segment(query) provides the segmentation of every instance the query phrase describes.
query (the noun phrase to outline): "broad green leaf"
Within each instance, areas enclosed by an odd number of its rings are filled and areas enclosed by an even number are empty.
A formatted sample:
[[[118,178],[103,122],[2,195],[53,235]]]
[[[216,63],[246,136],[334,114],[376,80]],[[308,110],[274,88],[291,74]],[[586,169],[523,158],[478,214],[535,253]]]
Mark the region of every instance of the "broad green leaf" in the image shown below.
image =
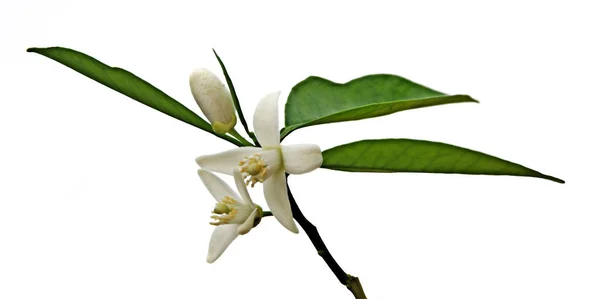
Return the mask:
[[[525,176],[541,178],[564,184],[563,180],[547,175],[515,163],[476,151],[444,143],[419,140],[403,139],[383,139],[381,140],[364,140],[335,147],[324,151],[322,168],[344,171],[357,172],[408,172],[441,173]]]
[[[386,115],[405,110],[438,105],[463,102],[478,102],[467,95],[447,95],[418,84],[398,76],[385,74],[376,74],[355,79],[344,84],[336,83],[320,77],[309,77],[292,88],[285,106],[285,127],[281,133],[282,138],[299,128],[321,124],[357,120]]]
[[[195,113],[174,99],[152,85],[133,74],[125,70],[109,66],[83,53],[71,49],[59,47],[52,47],[50,48],[29,48],[26,52],[34,52],[54,60],[98,82],[139,102],[177,119],[194,126],[233,143],[239,145],[240,143],[231,137],[217,134],[213,131],[211,125]]]

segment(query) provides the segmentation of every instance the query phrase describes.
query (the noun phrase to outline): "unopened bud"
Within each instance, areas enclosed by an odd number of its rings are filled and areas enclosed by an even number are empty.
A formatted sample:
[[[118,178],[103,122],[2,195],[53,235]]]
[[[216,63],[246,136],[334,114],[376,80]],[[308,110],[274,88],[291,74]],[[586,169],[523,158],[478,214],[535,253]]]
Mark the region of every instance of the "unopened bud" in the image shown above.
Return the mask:
[[[204,69],[196,69],[190,76],[189,80],[192,94],[203,113],[208,119],[216,133],[223,134],[231,130],[236,125],[236,119],[231,94],[217,76],[208,70]]]

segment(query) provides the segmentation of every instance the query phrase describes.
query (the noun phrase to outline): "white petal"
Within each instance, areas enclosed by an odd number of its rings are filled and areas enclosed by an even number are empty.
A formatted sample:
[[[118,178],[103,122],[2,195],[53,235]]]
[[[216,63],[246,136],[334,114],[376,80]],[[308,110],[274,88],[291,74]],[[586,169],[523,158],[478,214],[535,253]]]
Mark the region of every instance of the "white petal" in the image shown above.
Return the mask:
[[[221,179],[212,173],[205,170],[201,169],[197,171],[202,181],[208,190],[217,202],[218,201],[224,198],[222,197],[228,196],[240,202],[240,199],[236,192],[235,192]]]
[[[299,144],[297,145],[292,145],[282,146],[281,148],[285,170],[291,174],[301,174],[309,172],[320,167],[323,161],[322,154],[319,145],[309,144]]]
[[[280,92],[274,92],[267,95],[260,100],[256,108],[253,120],[254,128],[256,136],[261,146],[266,149],[275,148],[279,148],[280,144],[279,126],[278,117],[278,99]]]
[[[231,175],[233,174],[233,169],[238,167],[239,162],[246,157],[258,152],[262,150],[261,148],[253,147],[241,147],[238,148],[211,155],[206,155],[196,158],[196,163],[201,167],[209,170]]]
[[[258,211],[255,209],[244,222],[240,225],[238,227],[236,232],[240,235],[243,235],[247,233],[252,229],[254,224],[254,220]]]
[[[226,224],[217,226],[213,232],[209,245],[209,248],[207,258],[207,263],[212,263],[218,259],[226,249],[238,235],[237,233],[237,229],[239,225],[235,224]]]
[[[249,205],[254,206],[254,204],[251,199],[247,189],[247,187],[241,174],[237,168],[236,168],[233,173],[234,180],[239,193],[244,203],[245,203]]]
[[[295,225],[287,192],[287,188],[285,178],[285,173],[282,168],[270,178],[263,183],[264,187],[263,188],[265,199],[270,210],[277,220],[286,228],[292,232],[298,233],[298,229]]]

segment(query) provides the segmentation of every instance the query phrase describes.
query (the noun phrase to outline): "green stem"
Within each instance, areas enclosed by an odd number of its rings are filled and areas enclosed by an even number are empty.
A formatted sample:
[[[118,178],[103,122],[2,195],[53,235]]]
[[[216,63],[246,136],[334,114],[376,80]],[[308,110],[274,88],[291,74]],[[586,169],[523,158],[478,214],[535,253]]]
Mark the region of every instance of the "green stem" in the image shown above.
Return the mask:
[[[263,211],[262,217],[274,216],[273,215],[271,211]]]
[[[214,131],[210,131],[212,132],[207,132],[212,134],[215,136],[231,143],[239,147],[244,146],[244,144],[235,138],[232,137],[227,135],[215,133]],[[205,129],[199,128],[203,130]]]
[[[260,143],[259,142],[256,137],[255,133],[254,132],[250,132],[248,133],[250,137],[253,141],[256,147],[261,147]]]
[[[290,190],[286,174],[286,182],[289,200],[294,218],[303,229],[305,231],[317,252],[323,259],[334,274],[338,279],[340,283],[344,285],[349,289],[356,299],[366,299],[366,296],[358,278],[347,274],[336,261],[328,250],[317,229],[302,213],[297,204]]]
[[[259,146],[257,141],[254,135],[250,132],[246,121],[239,102],[233,83],[231,79],[223,62],[215,50],[213,48],[213,53],[214,53],[221,67],[227,83],[231,94],[234,106],[238,114],[240,122],[241,122],[244,129],[250,138],[255,142],[256,146]]]
[[[238,133],[235,129],[236,128],[232,128],[228,133],[235,137],[235,138],[241,142],[243,146],[254,146],[253,144],[248,141]]]

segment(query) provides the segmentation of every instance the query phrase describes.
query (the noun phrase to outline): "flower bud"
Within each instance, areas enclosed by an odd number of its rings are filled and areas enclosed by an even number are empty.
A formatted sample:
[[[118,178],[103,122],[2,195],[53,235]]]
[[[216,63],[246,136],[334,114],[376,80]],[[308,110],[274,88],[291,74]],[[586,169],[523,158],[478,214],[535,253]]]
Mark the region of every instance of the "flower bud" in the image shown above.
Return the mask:
[[[189,77],[190,86],[193,96],[203,113],[208,119],[216,133],[223,134],[231,130],[236,125],[236,119],[231,94],[217,76],[208,70],[204,69],[197,69]]]

